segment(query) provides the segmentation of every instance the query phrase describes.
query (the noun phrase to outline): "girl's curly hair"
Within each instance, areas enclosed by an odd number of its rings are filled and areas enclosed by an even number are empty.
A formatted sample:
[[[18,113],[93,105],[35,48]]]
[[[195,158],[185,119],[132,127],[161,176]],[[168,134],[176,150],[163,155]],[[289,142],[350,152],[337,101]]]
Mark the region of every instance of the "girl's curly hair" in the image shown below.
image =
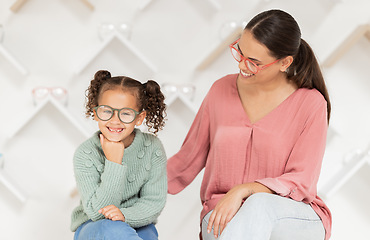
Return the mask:
[[[94,115],[93,108],[97,106],[100,95],[105,91],[120,88],[125,91],[130,91],[137,98],[137,105],[139,112],[146,111],[146,119],[145,123],[148,127],[150,132],[155,134],[160,130],[162,130],[165,124],[166,110],[166,105],[164,102],[164,96],[160,89],[159,84],[153,80],[149,80],[144,84],[132,78],[124,76],[120,76],[112,77],[109,71],[101,70],[96,72],[92,81],[91,79],[90,85],[86,91],[86,117],[93,117]]]

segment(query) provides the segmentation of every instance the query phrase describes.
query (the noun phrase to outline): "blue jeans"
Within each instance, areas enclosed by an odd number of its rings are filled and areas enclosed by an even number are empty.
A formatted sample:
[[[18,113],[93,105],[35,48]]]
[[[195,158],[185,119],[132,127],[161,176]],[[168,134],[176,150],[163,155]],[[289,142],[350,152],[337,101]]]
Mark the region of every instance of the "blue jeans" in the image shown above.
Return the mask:
[[[305,240],[324,240],[325,236],[325,230],[319,217],[310,205],[273,194],[263,193],[257,193],[252,195],[247,199],[233,218],[227,225],[218,240],[290,240],[294,239]],[[211,212],[204,217],[202,224],[202,234],[203,240],[215,240],[213,230],[208,235],[207,230],[208,222]]]
[[[107,219],[103,219],[95,222],[90,220],[81,225],[76,231],[74,236],[74,240],[158,240],[158,233],[153,223],[136,229],[129,226],[126,222],[118,221],[114,221]]]

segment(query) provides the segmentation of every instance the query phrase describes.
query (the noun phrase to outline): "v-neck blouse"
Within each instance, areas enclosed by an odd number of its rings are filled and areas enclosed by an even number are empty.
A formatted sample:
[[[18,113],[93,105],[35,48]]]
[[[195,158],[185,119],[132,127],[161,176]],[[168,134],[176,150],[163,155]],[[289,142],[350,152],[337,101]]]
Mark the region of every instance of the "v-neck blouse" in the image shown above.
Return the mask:
[[[200,194],[203,209],[201,213],[201,219],[216,206],[217,202],[235,185],[250,182],[258,182],[266,186],[279,195],[310,204],[321,219],[326,231],[326,240],[331,234],[331,213],[325,204],[317,195],[317,185],[326,144],[327,122],[327,104],[321,93],[314,89],[299,88],[289,96],[279,105],[262,118],[252,124],[243,108],[236,85],[237,74],[225,76],[214,83],[205,98],[199,110],[179,152],[169,159],[167,164],[168,180],[168,193],[177,194],[193,181],[200,171],[204,168],[204,174]]]
[[[241,109],[245,114],[246,120],[248,124],[249,127],[251,127],[254,125],[258,124],[258,122],[263,121],[264,118],[270,118],[270,115],[273,115],[273,112],[280,108],[280,106],[284,105],[287,100],[288,102],[288,99],[294,96],[297,91],[296,89],[293,93],[292,93],[277,106],[274,108],[264,116],[253,123],[251,121],[248,115],[245,111],[237,89],[237,84],[236,79],[237,81],[237,76],[236,74],[235,80],[235,84],[233,90],[236,94],[233,94],[234,97],[238,99],[236,101],[240,103],[238,104],[241,108]]]

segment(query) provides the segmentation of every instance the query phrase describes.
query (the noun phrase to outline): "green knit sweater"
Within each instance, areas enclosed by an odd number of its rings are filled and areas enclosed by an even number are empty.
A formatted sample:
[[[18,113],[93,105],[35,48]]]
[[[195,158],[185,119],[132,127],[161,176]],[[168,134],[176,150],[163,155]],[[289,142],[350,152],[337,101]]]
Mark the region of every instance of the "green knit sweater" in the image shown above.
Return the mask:
[[[93,221],[104,219],[104,215],[97,212],[101,208],[110,205],[114,205],[120,209],[124,216],[126,221],[131,227],[136,228],[150,224],[155,223],[166,202],[167,190],[167,185],[166,164],[167,160],[163,146],[159,139],[152,134],[142,133],[139,129],[135,129],[135,137],[131,145],[124,150],[124,154],[121,165],[110,161],[105,158],[100,142],[99,137],[100,132],[95,133],[94,135],[79,146],[74,155],[74,170],[78,191],[81,198],[80,205],[73,210],[71,218],[71,230],[74,231],[82,224],[90,219]]]

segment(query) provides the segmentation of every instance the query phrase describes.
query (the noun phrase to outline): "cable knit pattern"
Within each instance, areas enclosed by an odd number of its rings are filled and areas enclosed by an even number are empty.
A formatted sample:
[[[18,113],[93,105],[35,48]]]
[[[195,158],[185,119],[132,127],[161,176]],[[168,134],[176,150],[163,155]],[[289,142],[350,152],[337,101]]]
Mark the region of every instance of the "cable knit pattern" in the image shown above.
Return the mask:
[[[97,212],[101,208],[110,205],[118,206],[125,217],[126,221],[131,227],[136,228],[155,223],[166,202],[167,188],[166,163],[167,159],[163,146],[159,139],[152,134],[142,133],[139,129],[135,129],[135,137],[131,145],[125,149],[121,165],[110,161],[105,158],[100,142],[99,137],[100,132],[95,133],[92,137],[80,145],[76,151],[74,157],[74,170],[78,191],[81,198],[80,205],[73,210],[71,220],[71,230],[74,231],[82,224],[90,219],[94,221],[104,219],[104,215]]]

